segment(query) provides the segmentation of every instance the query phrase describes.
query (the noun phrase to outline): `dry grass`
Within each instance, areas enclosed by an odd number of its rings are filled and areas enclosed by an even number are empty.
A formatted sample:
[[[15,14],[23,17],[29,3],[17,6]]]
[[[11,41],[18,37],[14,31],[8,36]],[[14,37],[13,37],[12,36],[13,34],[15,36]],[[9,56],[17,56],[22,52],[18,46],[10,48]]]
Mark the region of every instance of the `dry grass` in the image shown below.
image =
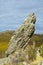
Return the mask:
[[[36,64],[38,65],[43,59],[43,57],[39,56],[37,56],[35,61],[34,59],[34,61],[29,64],[33,65],[37,65]]]
[[[8,43],[6,42],[1,42],[0,45],[0,51],[5,51],[8,47]]]

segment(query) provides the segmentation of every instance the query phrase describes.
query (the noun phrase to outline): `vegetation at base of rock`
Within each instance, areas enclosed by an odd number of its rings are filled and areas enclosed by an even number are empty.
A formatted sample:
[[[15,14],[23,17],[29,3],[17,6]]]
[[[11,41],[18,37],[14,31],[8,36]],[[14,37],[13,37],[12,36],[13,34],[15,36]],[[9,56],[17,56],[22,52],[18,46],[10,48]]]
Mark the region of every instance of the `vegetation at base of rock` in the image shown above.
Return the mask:
[[[43,44],[39,47],[41,56],[43,57]]]
[[[3,32],[0,32],[0,57],[3,57],[4,53],[4,52],[7,48],[8,47],[8,43],[11,37],[14,32],[15,31],[7,31]],[[43,48],[43,34],[34,34],[30,42],[29,41],[29,45],[32,45],[33,43],[33,39],[35,41],[36,45],[35,46],[36,48],[39,47],[41,51],[41,55],[43,56],[43,50],[42,52]],[[3,41],[2,42],[2,40],[3,40]]]
[[[27,51],[26,51],[26,54],[28,54],[28,59],[29,59],[29,57],[31,57],[30,62],[31,62],[31,60],[34,60],[35,59],[36,55],[34,54],[34,52],[32,52],[33,51],[32,47],[33,48],[33,39],[35,41],[36,44],[35,44],[34,51],[36,51],[37,48],[39,48],[40,49],[40,52],[42,57],[43,56],[43,41],[42,41],[43,40],[43,35],[40,35],[40,34],[34,34],[30,42],[29,42],[29,45],[26,48]],[[1,35],[0,37],[0,58],[4,57],[5,56],[5,53],[4,53],[8,46],[8,43],[14,31],[7,31],[7,32],[0,33],[0,35]],[[29,51],[29,49],[32,50],[31,52]],[[33,55],[29,53],[33,53]],[[9,33],[10,33],[10,36],[9,36]],[[5,38],[7,39],[5,40]],[[3,39],[3,41],[1,39]],[[33,56],[33,55],[35,55],[35,56]],[[37,63],[36,65],[38,65]],[[8,34],[8,37],[7,37]],[[22,63],[19,63],[22,64]],[[4,34],[2,35],[2,34]],[[1,37],[1,36],[3,36]],[[4,37],[6,37],[4,38]],[[32,58],[32,57],[34,57]],[[34,58],[34,59],[33,58]]]

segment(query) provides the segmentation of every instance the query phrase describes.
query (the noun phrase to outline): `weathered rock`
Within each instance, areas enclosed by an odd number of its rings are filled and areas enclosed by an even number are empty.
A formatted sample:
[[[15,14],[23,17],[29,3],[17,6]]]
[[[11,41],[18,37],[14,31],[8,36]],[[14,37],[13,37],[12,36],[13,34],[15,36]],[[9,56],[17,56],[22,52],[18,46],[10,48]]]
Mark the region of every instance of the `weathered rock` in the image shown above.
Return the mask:
[[[6,51],[6,55],[7,55],[9,56],[2,59],[0,59],[0,65],[22,65],[20,64],[22,63],[18,64],[19,62],[23,62],[27,60],[29,58],[26,57],[24,49],[25,49],[29,42],[34,32],[35,28],[35,26],[34,26],[36,21],[36,17],[34,13],[33,13],[28,16],[27,17],[21,27],[14,32],[14,34],[11,38],[11,40],[10,40],[8,49]],[[28,62],[24,63],[27,64],[27,63]]]
[[[20,28],[15,31],[13,36],[11,38],[11,40],[10,40],[8,49],[6,51],[6,55],[9,55],[14,52],[18,49],[22,48],[25,49],[29,42],[35,30],[35,26],[34,26],[36,21],[36,17],[34,13],[32,13],[28,16],[27,17],[24,21],[24,22]]]
[[[8,57],[1,59],[0,60],[0,65],[22,65],[24,63],[25,60],[25,63],[29,64],[28,63],[27,61],[28,59],[26,56],[26,54],[24,50],[23,49],[19,49],[21,50],[18,50],[14,53],[9,55]],[[21,63],[22,63],[22,64],[21,64]],[[24,65],[25,65],[25,64],[24,64]]]

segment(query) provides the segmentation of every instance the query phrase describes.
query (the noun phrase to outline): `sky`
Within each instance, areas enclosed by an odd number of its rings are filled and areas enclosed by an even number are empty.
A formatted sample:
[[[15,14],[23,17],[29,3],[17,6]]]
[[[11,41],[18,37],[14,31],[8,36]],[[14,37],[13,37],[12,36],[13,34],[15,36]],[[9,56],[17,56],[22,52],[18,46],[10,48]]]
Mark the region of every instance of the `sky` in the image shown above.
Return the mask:
[[[34,12],[35,13],[37,18],[35,26],[35,33],[39,34],[43,34],[43,0],[0,0],[0,32],[8,30],[15,30],[20,27],[20,26],[24,21],[24,20],[28,14],[31,14],[29,13]]]

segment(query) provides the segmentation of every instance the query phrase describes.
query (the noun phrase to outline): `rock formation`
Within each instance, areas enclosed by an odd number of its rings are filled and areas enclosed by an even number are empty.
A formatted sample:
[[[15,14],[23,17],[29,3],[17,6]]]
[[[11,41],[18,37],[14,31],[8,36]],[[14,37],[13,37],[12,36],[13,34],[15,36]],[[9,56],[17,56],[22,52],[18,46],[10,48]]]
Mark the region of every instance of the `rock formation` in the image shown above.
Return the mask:
[[[11,39],[9,43],[9,46],[6,52],[6,55],[8,55],[14,52],[19,48],[20,49],[21,48],[25,49],[29,42],[29,41],[31,38],[35,30],[35,27],[36,17],[34,13],[32,13],[28,16],[27,17],[24,21],[24,22],[21,26],[20,28],[15,31],[13,37],[12,35]]]
[[[24,52],[24,49],[27,47],[27,45],[29,44],[29,42],[35,30],[35,22],[36,22],[36,17],[34,13],[31,13],[29,16],[27,16],[27,18],[24,20],[24,23],[21,25],[21,27],[19,28],[14,32],[13,36],[11,38],[10,42],[9,42],[9,45],[8,48],[5,53],[7,57],[6,58],[0,59],[0,65],[14,65],[13,63],[20,61],[20,58],[22,58],[22,57],[25,58],[24,56],[26,55],[24,54],[25,52]],[[18,53],[17,56],[15,56],[16,54],[15,53],[16,53],[16,50]],[[17,50],[20,50],[21,52],[18,51]],[[25,60],[25,59],[22,59]],[[13,61],[15,61],[13,62]],[[24,52],[24,53],[23,53]],[[18,59],[19,59],[19,60]],[[3,63],[2,63],[3,62]],[[16,65],[16,64],[15,65]]]

